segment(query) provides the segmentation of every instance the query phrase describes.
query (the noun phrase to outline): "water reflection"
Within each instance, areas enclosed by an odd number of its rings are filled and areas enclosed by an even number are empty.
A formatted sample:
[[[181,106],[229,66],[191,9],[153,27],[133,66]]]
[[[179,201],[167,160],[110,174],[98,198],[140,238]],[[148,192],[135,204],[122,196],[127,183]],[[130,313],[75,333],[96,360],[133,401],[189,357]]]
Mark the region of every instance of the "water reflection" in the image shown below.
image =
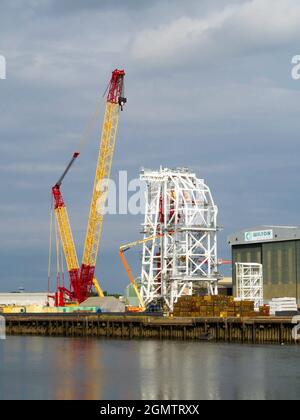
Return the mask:
[[[236,400],[245,399],[250,400],[281,399],[298,399],[300,394],[300,367],[295,363],[299,362],[300,352],[298,347],[260,346],[248,346],[202,343],[160,342],[148,342],[139,348],[141,399],[162,399],[166,400],[179,399],[200,399],[211,400],[232,399]]]
[[[228,347],[224,353],[224,346],[189,343],[151,342],[144,346],[139,353],[140,369],[144,373],[141,377],[141,398],[146,399],[197,399],[201,398],[208,399],[237,398],[242,395],[248,394],[253,398],[264,398],[263,388],[255,378],[249,376],[248,367],[252,360],[236,357],[234,347]],[[247,383],[254,383],[253,390],[243,388],[245,372],[246,370],[248,377]],[[259,369],[262,362],[257,354],[255,363]],[[235,381],[240,384],[239,388],[234,387]],[[264,370],[260,370],[260,375]]]
[[[161,399],[165,400],[204,399],[297,399],[300,394],[300,351],[298,347],[221,345],[208,343],[189,343],[165,341],[129,341],[76,338],[10,337],[5,341],[0,341],[0,399],[69,399],[73,400],[88,399]]]
[[[97,341],[86,339],[72,339],[70,340],[64,340],[56,350],[57,354],[53,359],[54,370],[59,373],[55,377],[55,383],[54,385],[55,395],[54,399],[83,400],[89,399],[92,400],[102,399],[102,393],[103,379],[100,373],[102,369],[101,363],[102,361],[102,353]]]

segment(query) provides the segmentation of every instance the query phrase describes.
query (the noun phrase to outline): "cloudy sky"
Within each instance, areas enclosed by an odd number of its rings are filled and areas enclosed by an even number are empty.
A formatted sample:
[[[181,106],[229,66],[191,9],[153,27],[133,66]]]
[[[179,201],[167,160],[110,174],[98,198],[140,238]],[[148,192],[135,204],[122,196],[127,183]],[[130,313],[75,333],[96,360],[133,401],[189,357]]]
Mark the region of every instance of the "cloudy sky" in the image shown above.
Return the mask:
[[[79,255],[82,251],[95,166],[99,134],[104,106],[102,96],[112,70],[117,67],[126,69],[126,92],[128,104],[121,118],[113,172],[114,179],[120,170],[128,170],[130,178],[137,177],[141,166],[148,168],[189,166],[210,186],[220,213],[219,222],[223,229],[219,241],[219,255],[229,259],[230,251],[226,244],[226,236],[239,229],[264,224],[299,225],[299,184],[300,82],[291,78],[291,58],[300,52],[300,5],[299,0],[114,0],[7,0],[1,2],[0,19],[0,54],[7,58],[7,80],[0,80],[0,173],[1,177],[0,226],[0,291],[13,290],[22,285],[28,290],[45,290],[47,283],[47,267],[50,190],[78,143],[88,121],[98,105],[100,109],[99,121],[79,160],[63,186]],[[97,274],[104,288],[113,291],[121,291],[128,282],[117,257],[118,245],[139,238],[140,216],[107,216],[105,223]],[[135,273],[140,270],[137,255],[131,256]]]

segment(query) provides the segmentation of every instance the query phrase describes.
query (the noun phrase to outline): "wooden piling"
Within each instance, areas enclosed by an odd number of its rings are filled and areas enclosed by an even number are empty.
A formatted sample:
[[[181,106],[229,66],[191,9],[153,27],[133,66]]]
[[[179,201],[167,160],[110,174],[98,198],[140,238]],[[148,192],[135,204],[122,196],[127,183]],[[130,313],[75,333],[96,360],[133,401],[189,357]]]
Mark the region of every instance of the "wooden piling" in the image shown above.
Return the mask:
[[[8,335],[32,335],[73,337],[80,336],[132,339],[143,339],[154,338],[162,340],[169,339],[173,340],[196,341],[207,339],[219,342],[254,344],[293,344],[292,333],[293,326],[291,318],[232,318],[228,319],[218,318],[173,318],[142,316],[89,315],[74,314],[70,315],[42,315],[28,314],[24,315],[11,314],[5,315]]]

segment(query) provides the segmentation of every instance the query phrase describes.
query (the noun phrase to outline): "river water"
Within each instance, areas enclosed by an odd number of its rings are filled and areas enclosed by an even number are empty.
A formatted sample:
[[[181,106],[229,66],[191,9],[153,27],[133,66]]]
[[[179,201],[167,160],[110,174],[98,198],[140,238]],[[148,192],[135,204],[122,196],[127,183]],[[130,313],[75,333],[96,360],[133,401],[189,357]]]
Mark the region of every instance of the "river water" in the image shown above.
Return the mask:
[[[300,399],[300,346],[253,346],[225,344],[167,341],[129,341],[81,338],[10,337],[6,340],[0,340],[0,399],[113,399],[162,399],[166,400],[183,399],[207,400],[220,399]]]

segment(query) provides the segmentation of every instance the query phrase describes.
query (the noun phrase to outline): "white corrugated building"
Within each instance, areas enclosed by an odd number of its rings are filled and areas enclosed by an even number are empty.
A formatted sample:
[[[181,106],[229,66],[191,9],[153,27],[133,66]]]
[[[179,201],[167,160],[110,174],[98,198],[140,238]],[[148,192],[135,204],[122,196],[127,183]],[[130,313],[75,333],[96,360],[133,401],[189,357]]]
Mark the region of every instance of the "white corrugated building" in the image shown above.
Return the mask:
[[[48,292],[39,292],[35,293],[0,293],[0,307],[13,305],[16,306],[46,306],[48,301]],[[54,300],[50,298],[49,303],[52,306],[54,306]]]

